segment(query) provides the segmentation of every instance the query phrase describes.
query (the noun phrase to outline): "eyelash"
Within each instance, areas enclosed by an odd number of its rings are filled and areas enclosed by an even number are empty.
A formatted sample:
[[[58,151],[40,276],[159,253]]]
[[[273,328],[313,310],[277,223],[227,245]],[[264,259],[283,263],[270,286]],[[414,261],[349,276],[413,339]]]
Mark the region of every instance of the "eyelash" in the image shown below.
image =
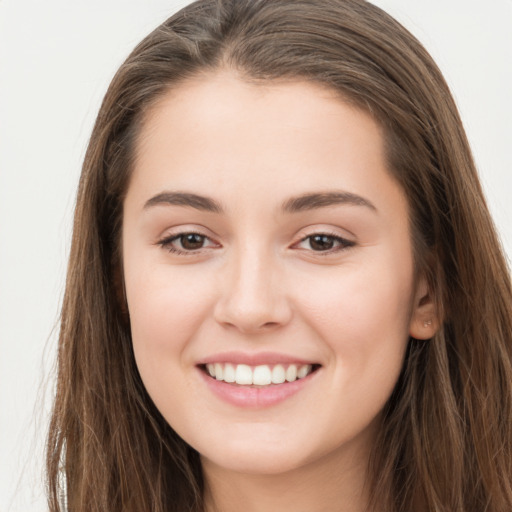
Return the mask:
[[[171,253],[179,255],[189,256],[196,255],[201,252],[204,247],[198,249],[192,250],[187,250],[179,249],[173,246],[172,243],[189,235],[196,235],[204,240],[210,240],[210,238],[203,234],[199,232],[195,231],[187,231],[172,235],[161,240],[156,243]]]
[[[316,232],[308,235],[304,237],[298,242],[293,246],[296,246],[310,239],[310,247],[311,245],[311,240],[315,237],[324,237],[330,239],[333,243],[338,244],[338,247],[333,248],[323,251],[318,250],[318,251],[311,248],[306,250],[310,250],[317,255],[322,256],[326,256],[346,250],[354,246],[355,242],[346,239],[334,233],[322,232]]]
[[[334,243],[339,244],[338,247],[329,249],[324,251],[321,250],[307,249],[302,250],[310,250],[314,253],[320,256],[326,256],[346,250],[354,246],[355,242],[345,239],[334,233],[318,232],[306,236],[300,239],[299,241],[292,245],[292,248],[297,246],[309,239],[313,239],[313,237],[323,237],[328,238]],[[204,240],[211,240],[208,236],[196,231],[186,231],[165,238],[157,242],[157,244],[171,253],[186,256],[192,256],[200,253],[207,247],[201,247],[197,249],[184,250],[176,248],[172,244],[176,241],[190,235],[196,235]]]

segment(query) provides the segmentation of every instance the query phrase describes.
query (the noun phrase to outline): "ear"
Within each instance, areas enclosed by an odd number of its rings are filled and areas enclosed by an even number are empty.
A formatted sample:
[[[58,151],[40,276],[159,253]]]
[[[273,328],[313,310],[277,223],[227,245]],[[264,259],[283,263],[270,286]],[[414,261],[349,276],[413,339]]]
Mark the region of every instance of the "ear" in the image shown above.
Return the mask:
[[[440,327],[440,322],[439,315],[426,279],[423,275],[418,281],[414,298],[409,330],[410,337],[420,340],[426,340],[432,338]]]

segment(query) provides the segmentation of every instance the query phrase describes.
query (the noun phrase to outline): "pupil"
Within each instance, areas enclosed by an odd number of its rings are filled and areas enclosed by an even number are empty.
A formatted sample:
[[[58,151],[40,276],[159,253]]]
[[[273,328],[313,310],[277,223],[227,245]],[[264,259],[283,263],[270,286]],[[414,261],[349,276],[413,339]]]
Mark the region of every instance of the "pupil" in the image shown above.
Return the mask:
[[[334,245],[334,241],[332,237],[327,235],[316,235],[311,238],[310,243],[311,249],[319,251],[332,249]]]
[[[183,248],[191,250],[201,248],[204,242],[204,237],[201,235],[193,233],[181,236],[181,243]]]

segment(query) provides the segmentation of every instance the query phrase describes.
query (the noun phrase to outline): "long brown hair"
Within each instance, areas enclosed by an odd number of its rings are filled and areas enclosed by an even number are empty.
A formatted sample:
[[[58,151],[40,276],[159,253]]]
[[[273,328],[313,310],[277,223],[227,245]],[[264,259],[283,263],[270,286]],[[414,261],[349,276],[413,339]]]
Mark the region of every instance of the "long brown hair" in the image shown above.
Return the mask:
[[[442,75],[420,43],[396,21],[374,5],[361,0],[198,0],[170,18],[140,43],[117,72],[100,109],[85,158],[79,187],[59,342],[57,391],[46,451],[50,511],[95,512],[202,511],[203,483],[198,453],[178,437],[156,409],[143,386],[135,364],[123,295],[121,256],[118,251],[122,206],[133,162],[134,143],[144,114],[170,88],[203,71],[229,67],[251,82],[288,79],[317,82],[338,91],[341,98],[370,113],[384,129],[389,167],[409,201],[416,267],[427,276],[442,324],[435,337],[427,341],[410,340],[402,374],[385,408],[382,427],[369,466],[369,483],[374,501],[385,511],[509,512],[512,508],[512,299],[510,275],[487,208],[458,112]]]

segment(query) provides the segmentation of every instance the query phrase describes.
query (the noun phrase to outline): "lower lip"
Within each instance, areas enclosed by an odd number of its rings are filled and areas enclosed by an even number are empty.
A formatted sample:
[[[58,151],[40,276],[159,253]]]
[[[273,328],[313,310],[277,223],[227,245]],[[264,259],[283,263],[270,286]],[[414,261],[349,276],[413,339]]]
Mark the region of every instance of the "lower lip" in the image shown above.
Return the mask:
[[[204,372],[202,369],[198,369],[206,384],[213,393],[222,400],[238,407],[253,408],[261,408],[268,407],[279,404],[297,393],[310,384],[319,370],[314,371],[305,377],[296,381],[262,387],[245,386],[232,384],[217,380]]]

